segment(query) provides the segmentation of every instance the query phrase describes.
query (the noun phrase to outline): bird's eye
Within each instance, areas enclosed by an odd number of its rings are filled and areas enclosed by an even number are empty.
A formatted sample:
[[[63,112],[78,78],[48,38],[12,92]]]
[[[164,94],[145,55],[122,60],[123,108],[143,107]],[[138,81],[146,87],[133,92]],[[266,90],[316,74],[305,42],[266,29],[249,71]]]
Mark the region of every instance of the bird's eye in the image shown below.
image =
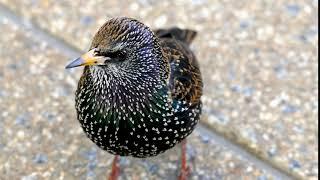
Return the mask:
[[[118,50],[120,51],[96,51],[96,53],[98,56],[102,56],[111,58],[111,61],[117,62],[121,62],[125,60],[126,58],[126,52],[124,51]]]

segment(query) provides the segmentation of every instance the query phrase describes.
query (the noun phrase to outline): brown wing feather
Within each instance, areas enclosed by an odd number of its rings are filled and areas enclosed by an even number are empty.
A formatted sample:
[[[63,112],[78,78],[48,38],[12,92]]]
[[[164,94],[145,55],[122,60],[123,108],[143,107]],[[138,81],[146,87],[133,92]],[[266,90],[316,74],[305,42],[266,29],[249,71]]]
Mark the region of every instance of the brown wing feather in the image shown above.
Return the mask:
[[[188,45],[190,45],[196,36],[197,34],[197,32],[189,29],[182,29],[175,27],[168,29],[158,29],[154,31],[156,35],[160,38],[170,38],[178,40],[183,42],[187,44]]]
[[[203,85],[200,71],[198,63],[195,56],[186,44],[180,41],[174,39],[168,38],[162,38],[162,45],[165,56],[167,57],[170,63],[170,87],[173,99],[177,99],[180,100],[185,101],[192,104],[199,104],[202,93]]]

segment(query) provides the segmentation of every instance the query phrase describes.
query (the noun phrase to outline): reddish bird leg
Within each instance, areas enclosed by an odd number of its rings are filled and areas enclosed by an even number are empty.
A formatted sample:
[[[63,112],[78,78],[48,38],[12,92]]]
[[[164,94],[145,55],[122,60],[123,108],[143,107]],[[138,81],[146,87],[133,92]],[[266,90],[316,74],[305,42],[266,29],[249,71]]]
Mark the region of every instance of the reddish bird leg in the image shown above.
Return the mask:
[[[180,174],[178,179],[181,180],[187,180],[189,175],[190,175],[190,169],[187,165],[186,150],[186,148],[187,140],[183,140],[182,144],[181,145],[181,169]]]
[[[120,169],[118,164],[119,158],[119,157],[117,154],[114,158],[112,165],[112,170],[109,176],[108,180],[117,180],[119,175],[120,175]]]

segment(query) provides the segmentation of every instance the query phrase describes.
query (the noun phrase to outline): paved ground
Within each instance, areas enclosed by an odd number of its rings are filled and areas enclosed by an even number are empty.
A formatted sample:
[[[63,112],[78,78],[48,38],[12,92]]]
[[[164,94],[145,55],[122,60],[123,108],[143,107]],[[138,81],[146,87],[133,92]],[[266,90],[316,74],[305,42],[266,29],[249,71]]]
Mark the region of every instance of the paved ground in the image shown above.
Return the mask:
[[[287,174],[290,178],[317,179],[318,175],[318,20],[318,1],[286,1],[282,0],[230,1],[197,0],[177,1],[156,1],[150,0],[128,1],[62,1],[36,0],[28,1],[0,0],[0,43],[0,109],[0,179],[104,179],[109,169],[112,157],[96,148],[83,134],[75,118],[73,94],[81,70],[65,71],[64,65],[80,52],[70,48],[75,47],[84,52],[89,45],[91,38],[99,26],[112,16],[128,16],[137,18],[154,28],[176,25],[196,29],[200,33],[192,47],[199,58],[205,82],[204,111],[202,122],[215,134],[222,137],[222,141],[205,133],[200,128],[191,138],[188,153],[190,162],[194,165],[193,179],[281,179],[285,179]],[[123,179],[174,179],[177,173],[179,150],[175,149],[154,159],[142,160],[122,158],[121,162]],[[13,10],[14,14],[6,13],[8,9]],[[60,39],[66,42],[62,45]]]

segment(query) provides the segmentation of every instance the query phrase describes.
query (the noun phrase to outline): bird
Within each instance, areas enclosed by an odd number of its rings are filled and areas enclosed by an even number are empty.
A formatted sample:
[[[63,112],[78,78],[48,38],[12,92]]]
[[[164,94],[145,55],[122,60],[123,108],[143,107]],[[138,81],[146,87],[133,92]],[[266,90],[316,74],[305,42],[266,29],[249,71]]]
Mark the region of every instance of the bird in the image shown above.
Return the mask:
[[[203,83],[199,65],[196,57],[190,48],[191,43],[197,35],[196,31],[188,29],[181,29],[177,27],[153,30],[138,20],[126,17],[116,17],[106,21],[94,36],[89,51],[67,65],[66,69],[84,66],[75,94],[75,106],[77,117],[86,136],[100,148],[114,155],[111,172],[108,179],[113,180],[118,179],[120,172],[120,168],[118,164],[119,156],[129,156],[137,158],[146,158],[156,156],[181,143],[182,154],[181,159],[181,170],[177,178],[181,180],[188,179],[190,171],[186,161],[186,139],[194,130],[200,119],[202,106],[201,97],[203,93]]]

